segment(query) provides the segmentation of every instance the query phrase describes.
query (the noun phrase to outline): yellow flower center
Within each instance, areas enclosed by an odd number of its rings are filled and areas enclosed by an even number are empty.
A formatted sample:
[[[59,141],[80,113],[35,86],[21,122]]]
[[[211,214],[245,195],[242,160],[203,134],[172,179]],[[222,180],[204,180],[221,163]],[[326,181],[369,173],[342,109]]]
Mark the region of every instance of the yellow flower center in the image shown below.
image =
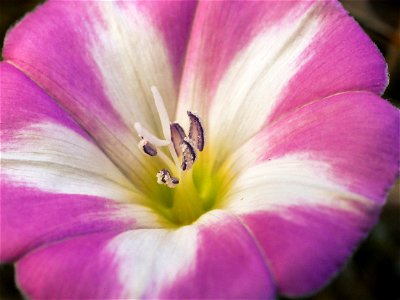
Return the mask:
[[[179,226],[191,224],[206,212],[217,207],[229,188],[230,182],[227,170],[222,167],[215,166],[211,149],[208,148],[204,136],[204,129],[199,117],[193,113],[188,111],[188,115],[190,122],[190,127],[187,134],[179,124],[170,122],[161,97],[156,88],[152,87],[153,94],[163,130],[164,140],[153,135],[139,123],[134,124],[141,139],[139,146],[147,156],[145,160],[158,160],[157,166],[164,166],[152,176],[145,176],[147,189],[146,204],[168,221],[171,226]]]

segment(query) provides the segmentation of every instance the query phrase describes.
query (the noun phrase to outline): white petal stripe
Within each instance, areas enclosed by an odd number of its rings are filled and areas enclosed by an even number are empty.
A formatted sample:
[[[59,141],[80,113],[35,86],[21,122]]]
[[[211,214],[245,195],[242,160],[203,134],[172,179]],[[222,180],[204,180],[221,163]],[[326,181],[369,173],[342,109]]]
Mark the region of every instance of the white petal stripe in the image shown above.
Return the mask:
[[[135,198],[136,192],[132,185],[98,147],[70,129],[51,123],[36,123],[15,134],[11,141],[3,142],[2,162],[3,166],[2,172],[10,180],[29,187],[37,188],[45,192],[88,195],[105,197],[119,201],[128,202]]]
[[[288,155],[281,158],[263,162],[253,166],[240,175],[226,198],[226,208],[237,214],[241,214],[265,211],[275,211],[284,210],[289,207],[298,206],[324,206],[349,211],[356,213],[361,213],[353,204],[360,203],[367,206],[373,205],[373,202],[364,197],[351,192],[335,181],[328,164],[320,161],[316,161],[308,158],[304,155]]]

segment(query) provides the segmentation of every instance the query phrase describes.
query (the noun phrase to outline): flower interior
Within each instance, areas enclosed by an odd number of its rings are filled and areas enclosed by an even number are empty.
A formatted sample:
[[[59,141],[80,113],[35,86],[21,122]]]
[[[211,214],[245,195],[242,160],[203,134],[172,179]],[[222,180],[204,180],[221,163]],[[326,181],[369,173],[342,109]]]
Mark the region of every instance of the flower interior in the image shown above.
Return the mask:
[[[203,214],[219,205],[230,184],[230,177],[225,167],[216,165],[206,141],[206,133],[200,117],[193,112],[187,111],[189,123],[189,128],[184,128],[177,122],[170,122],[163,100],[156,87],[152,86],[152,91],[162,128],[163,138],[157,137],[139,123],[135,123],[135,128],[141,140],[137,146],[142,149],[145,156],[144,163],[148,165],[141,177],[146,184],[142,191],[143,203],[155,211],[164,218],[171,227],[186,225],[193,223]],[[160,169],[155,173],[154,168]]]
[[[0,262],[15,263],[17,285],[28,299],[265,299],[303,297],[327,285],[376,222],[388,191],[397,179],[399,172],[399,111],[381,98],[387,84],[386,63],[376,47],[337,1],[47,1],[8,31],[0,67],[2,146],[0,217],[1,235]]]

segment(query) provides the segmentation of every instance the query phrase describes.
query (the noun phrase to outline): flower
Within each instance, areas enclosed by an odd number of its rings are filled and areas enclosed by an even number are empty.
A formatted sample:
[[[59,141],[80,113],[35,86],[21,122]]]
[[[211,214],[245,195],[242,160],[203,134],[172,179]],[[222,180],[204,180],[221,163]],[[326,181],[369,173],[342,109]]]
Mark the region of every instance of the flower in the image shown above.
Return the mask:
[[[376,221],[388,190],[397,178],[399,154],[399,112],[379,97],[387,84],[386,65],[379,51],[336,1],[261,1],[257,2],[127,1],[49,1],[27,16],[8,33],[1,62],[2,173],[1,188],[1,261],[15,261],[17,281],[25,295],[34,298],[273,298],[277,295],[300,296],[321,288],[338,270]]]

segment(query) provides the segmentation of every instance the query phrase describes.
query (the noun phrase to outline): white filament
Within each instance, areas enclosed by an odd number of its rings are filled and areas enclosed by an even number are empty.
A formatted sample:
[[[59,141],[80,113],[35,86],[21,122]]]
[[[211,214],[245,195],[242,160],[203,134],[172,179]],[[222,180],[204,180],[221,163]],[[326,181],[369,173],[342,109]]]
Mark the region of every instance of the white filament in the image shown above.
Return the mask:
[[[161,122],[164,139],[160,139],[146,129],[138,122],[134,123],[134,127],[138,134],[144,139],[151,143],[157,147],[167,146],[177,170],[179,170],[179,160],[176,154],[173,146],[171,141],[171,137],[170,120],[162,98],[156,87],[152,85],[151,90],[153,94],[155,105]],[[171,167],[171,164],[165,154],[159,151],[158,156]]]
[[[139,136],[140,136],[147,141],[158,147],[165,146],[171,144],[171,141],[167,140],[163,140],[158,138],[142,126],[139,122],[135,122],[134,126]]]

